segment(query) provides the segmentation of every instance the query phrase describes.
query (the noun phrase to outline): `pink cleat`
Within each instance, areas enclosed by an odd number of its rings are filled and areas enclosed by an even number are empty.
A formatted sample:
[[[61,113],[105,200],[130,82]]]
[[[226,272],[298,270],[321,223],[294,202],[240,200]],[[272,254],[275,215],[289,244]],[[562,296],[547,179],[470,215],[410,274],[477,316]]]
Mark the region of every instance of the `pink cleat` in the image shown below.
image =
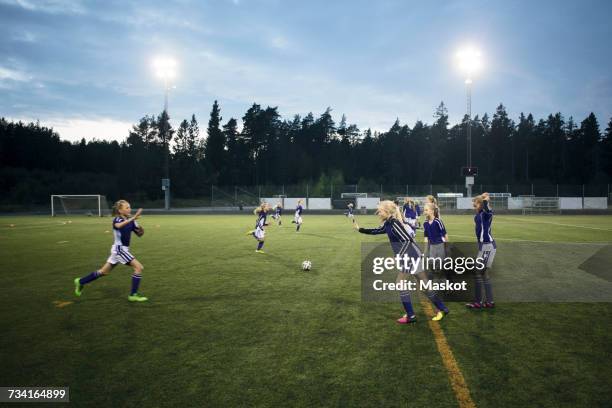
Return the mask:
[[[493,302],[485,302],[483,306],[483,308],[493,309],[495,307],[495,303]]]
[[[403,316],[395,321],[399,324],[407,324],[416,323],[417,319],[416,320],[416,316],[411,316],[410,318],[406,315]]]
[[[467,308],[472,309],[481,309],[483,308],[483,304],[480,302],[473,302],[465,305]]]

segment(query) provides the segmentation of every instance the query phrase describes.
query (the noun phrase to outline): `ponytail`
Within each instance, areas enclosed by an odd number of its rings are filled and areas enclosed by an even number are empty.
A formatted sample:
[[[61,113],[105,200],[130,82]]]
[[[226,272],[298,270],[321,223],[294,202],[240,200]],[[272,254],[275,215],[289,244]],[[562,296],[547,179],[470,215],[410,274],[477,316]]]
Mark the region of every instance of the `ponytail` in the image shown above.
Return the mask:
[[[119,211],[124,205],[128,203],[126,200],[125,200],[122,199],[115,202],[112,208],[112,213],[113,217],[116,217],[120,215],[119,212]]]

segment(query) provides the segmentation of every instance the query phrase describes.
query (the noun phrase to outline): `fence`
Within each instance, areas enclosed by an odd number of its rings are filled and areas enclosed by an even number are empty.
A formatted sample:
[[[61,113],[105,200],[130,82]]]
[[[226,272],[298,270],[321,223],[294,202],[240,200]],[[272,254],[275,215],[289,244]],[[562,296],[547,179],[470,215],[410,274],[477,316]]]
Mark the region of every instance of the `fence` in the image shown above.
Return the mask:
[[[398,197],[408,196],[413,197],[422,197],[430,194],[436,196],[441,193],[453,193],[466,195],[466,189],[460,184],[399,185],[365,184],[331,185],[312,184],[290,185],[232,186],[221,186],[211,185],[209,189],[210,193],[204,197],[185,199],[178,197],[172,197],[172,207],[201,206],[221,207],[230,206],[256,206],[262,197],[272,202],[283,197],[300,198],[330,198],[333,208],[345,208],[347,203],[354,199],[341,197],[343,193],[365,193],[370,197],[375,197],[394,200]],[[472,190],[475,195],[486,191],[490,193],[513,197],[526,196],[551,197],[606,197],[610,203],[611,184],[588,184],[582,185],[560,184],[475,184]],[[454,204],[457,200],[451,200]]]

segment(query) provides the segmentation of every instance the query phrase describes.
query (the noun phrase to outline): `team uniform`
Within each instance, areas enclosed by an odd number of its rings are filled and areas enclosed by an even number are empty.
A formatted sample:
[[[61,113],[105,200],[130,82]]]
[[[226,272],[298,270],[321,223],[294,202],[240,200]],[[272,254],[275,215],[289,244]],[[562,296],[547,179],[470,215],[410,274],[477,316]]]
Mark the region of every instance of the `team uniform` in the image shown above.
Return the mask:
[[[496,244],[491,233],[493,217],[493,212],[488,206],[488,200],[483,200],[482,207],[474,217],[475,227],[475,232],[479,248],[477,257],[483,259],[486,266],[484,270],[475,272],[475,301],[466,305],[469,308],[473,309],[490,308],[494,308],[494,303],[491,284],[488,269],[492,267],[496,251]],[[484,286],[485,298],[483,303],[482,286]]]
[[[404,204],[403,207],[403,215],[405,219],[405,222],[413,229],[417,228],[417,213],[413,207],[408,204]]]
[[[301,214],[302,216],[303,209],[302,205],[298,205],[296,208],[295,212],[294,219],[293,223],[297,224],[296,231],[298,231],[299,232],[301,224],[303,223]]]
[[[352,219],[354,223],[354,207],[352,205],[348,205],[350,206],[347,206],[347,212],[345,214],[348,218]]]
[[[135,220],[128,223],[120,228],[116,228],[115,224],[120,223],[125,221],[125,219],[121,217],[115,217],[113,220],[113,228],[114,242],[111,248],[109,257],[106,261],[112,265],[119,263],[127,265],[135,258],[130,252],[130,241],[132,232],[138,228],[138,224]]]
[[[125,222],[128,219],[118,216],[113,219],[112,224],[114,238],[114,242],[110,250],[110,254],[106,262],[113,267],[119,263],[134,266],[132,263],[136,258],[130,253],[130,242],[132,233],[141,228],[135,220],[128,222],[120,228],[116,227],[116,224]],[[85,285],[103,276],[102,270],[97,270],[81,278],[74,279],[75,289],[75,294],[80,297],[84,286]],[[137,293],[142,276],[136,269],[132,276],[132,282],[130,294],[127,299],[132,302],[138,302],[147,301],[147,298]],[[138,266],[137,260],[135,265]]]
[[[424,231],[424,235],[427,239],[428,246],[427,249],[428,257],[437,259],[439,258],[444,259],[446,256],[444,237],[447,233],[443,222],[439,218],[435,218],[431,221],[425,221],[423,225]]]
[[[272,214],[272,218],[278,222],[278,225],[282,225],[281,224],[282,208],[279,204],[275,207],[275,211],[273,215]]]
[[[489,268],[492,266],[496,251],[496,244],[492,236],[491,231],[493,216],[493,211],[489,209],[487,199],[483,203],[483,208],[474,216],[475,226],[475,231],[479,247],[478,256],[479,257],[484,259],[486,267]]]
[[[258,214],[258,218],[256,222],[255,229],[252,233],[255,238],[260,241],[264,240],[265,236],[265,231],[264,227],[269,224],[266,224],[267,215],[265,211],[260,211]]]
[[[370,235],[387,234],[394,254],[402,257],[406,254],[410,259],[406,268],[401,272],[406,273],[413,272],[420,280],[425,280],[428,278],[422,273],[424,272],[423,263],[419,261],[414,271],[409,270],[413,267],[411,259],[420,259],[422,252],[414,241],[412,229],[403,222],[390,216],[380,227],[371,229],[359,228],[359,232]],[[397,321],[400,323],[411,323],[416,321],[416,317],[413,308],[409,291],[400,291],[400,298],[406,312],[406,317]],[[437,295],[433,291],[429,290],[425,293],[432,303],[444,314],[448,314],[448,309]]]

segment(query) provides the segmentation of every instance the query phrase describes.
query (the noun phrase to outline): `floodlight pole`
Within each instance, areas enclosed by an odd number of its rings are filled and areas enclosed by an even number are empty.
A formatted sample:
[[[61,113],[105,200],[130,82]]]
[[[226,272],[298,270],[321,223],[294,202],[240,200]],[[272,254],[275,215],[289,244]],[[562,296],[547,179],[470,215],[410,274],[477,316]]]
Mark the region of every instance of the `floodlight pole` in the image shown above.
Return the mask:
[[[467,127],[467,164],[468,168],[472,168],[472,163],[471,128],[471,96],[472,80],[469,75],[465,81],[466,87],[466,108],[468,120]],[[472,185],[473,184],[469,183],[467,176],[466,178],[467,197],[472,197]]]
[[[164,123],[164,130],[163,128],[164,136],[164,155],[165,177],[167,180],[167,184],[164,189],[165,197],[165,210],[170,210],[170,185],[169,178],[170,180],[169,167],[169,148],[168,139],[169,123]],[[168,110],[169,84],[168,75],[164,75],[164,86],[165,90],[164,99],[164,112],[169,119]]]

